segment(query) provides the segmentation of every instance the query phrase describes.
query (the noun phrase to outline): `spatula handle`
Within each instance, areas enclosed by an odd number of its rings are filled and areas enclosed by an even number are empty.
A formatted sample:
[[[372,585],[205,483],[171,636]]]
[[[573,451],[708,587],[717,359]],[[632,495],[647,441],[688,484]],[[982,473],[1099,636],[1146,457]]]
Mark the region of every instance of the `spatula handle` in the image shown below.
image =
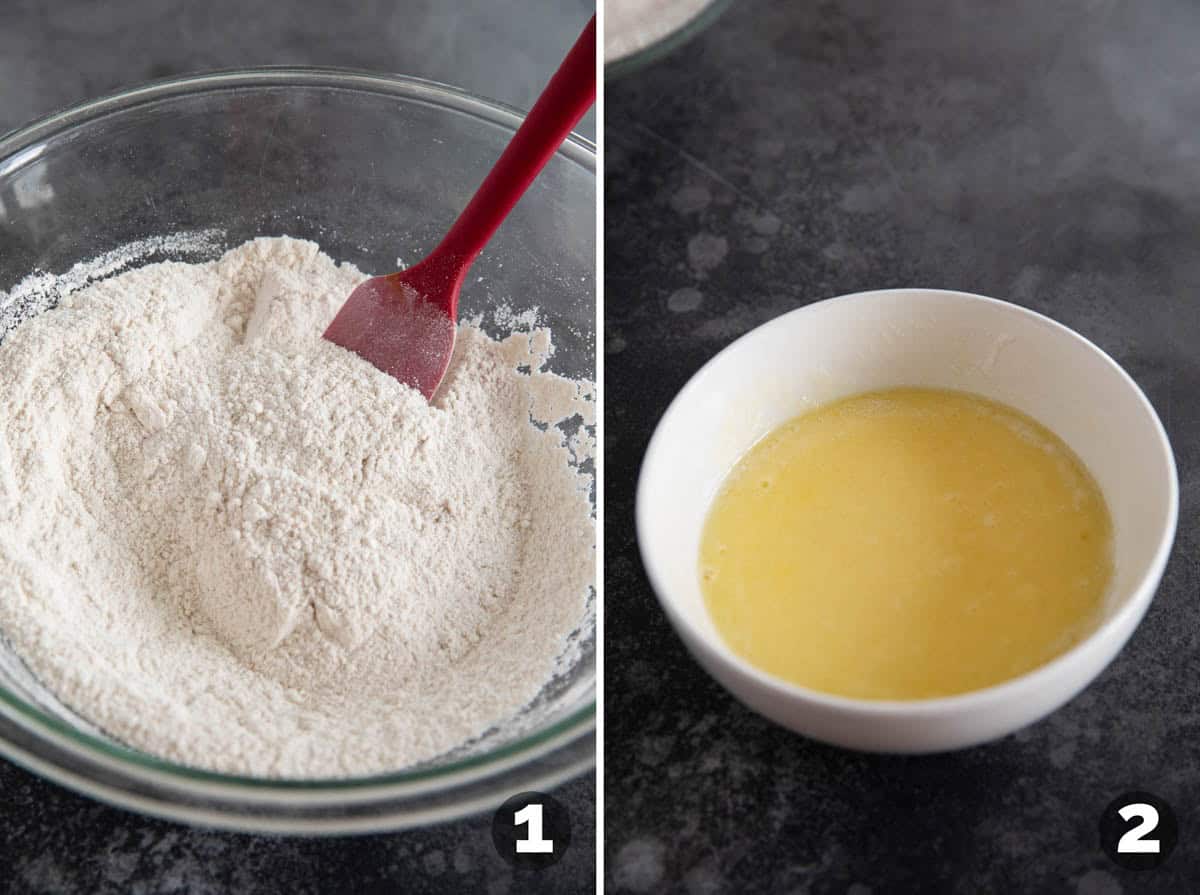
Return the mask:
[[[594,102],[596,89],[596,22],[593,16],[502,154],[471,200],[433,253],[443,265],[457,267],[463,272],[472,262],[582,116]]]

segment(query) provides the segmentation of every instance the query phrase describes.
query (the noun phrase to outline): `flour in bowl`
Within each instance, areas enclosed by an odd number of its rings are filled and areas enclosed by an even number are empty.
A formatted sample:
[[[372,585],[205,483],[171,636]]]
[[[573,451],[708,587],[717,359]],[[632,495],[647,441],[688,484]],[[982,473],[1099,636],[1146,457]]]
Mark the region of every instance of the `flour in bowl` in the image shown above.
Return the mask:
[[[324,255],[310,242],[279,238],[250,241],[213,263],[157,263],[86,285],[8,333],[0,350],[0,633],[64,703],[120,741],[167,759],[221,771],[285,777],[346,776],[393,770],[441,755],[515,714],[560,668],[571,636],[583,622],[595,562],[589,479],[575,464],[591,449],[586,433],[568,438],[560,423],[593,424],[592,385],[559,377],[544,368],[553,346],[545,329],[494,340],[472,325],[462,325],[448,375],[432,403],[319,335],[363,274]]]

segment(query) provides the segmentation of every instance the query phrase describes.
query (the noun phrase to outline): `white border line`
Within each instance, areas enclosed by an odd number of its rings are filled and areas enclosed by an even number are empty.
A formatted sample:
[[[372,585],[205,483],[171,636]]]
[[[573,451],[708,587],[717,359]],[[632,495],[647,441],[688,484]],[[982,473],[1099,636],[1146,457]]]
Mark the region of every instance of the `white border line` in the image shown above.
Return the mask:
[[[597,613],[596,618],[596,724],[595,728],[596,744],[595,755],[596,893],[600,895],[604,889],[604,779],[605,756],[604,751],[604,717],[605,613],[607,600],[604,585],[605,499],[605,387],[604,378],[606,334],[604,324],[604,230],[605,116],[603,40],[606,13],[603,2],[596,0],[597,30],[597,58],[596,123],[594,143],[596,148],[596,325],[595,329],[596,409],[596,564]]]

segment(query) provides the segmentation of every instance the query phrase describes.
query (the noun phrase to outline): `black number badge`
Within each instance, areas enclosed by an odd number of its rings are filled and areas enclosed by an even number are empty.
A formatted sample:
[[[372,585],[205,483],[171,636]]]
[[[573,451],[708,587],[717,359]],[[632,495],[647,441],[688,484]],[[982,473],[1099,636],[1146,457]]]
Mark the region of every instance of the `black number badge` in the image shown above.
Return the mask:
[[[532,791],[520,793],[504,802],[493,817],[492,830],[494,844],[500,856],[515,866],[543,869],[559,861],[571,842],[571,825],[568,811],[558,800],[546,794]]]
[[[1121,795],[1107,806],[1101,816],[1099,826],[1101,847],[1113,862],[1128,870],[1146,870],[1156,868],[1168,858],[1178,839],[1178,828],[1174,812],[1165,800],[1148,792],[1135,791]]]

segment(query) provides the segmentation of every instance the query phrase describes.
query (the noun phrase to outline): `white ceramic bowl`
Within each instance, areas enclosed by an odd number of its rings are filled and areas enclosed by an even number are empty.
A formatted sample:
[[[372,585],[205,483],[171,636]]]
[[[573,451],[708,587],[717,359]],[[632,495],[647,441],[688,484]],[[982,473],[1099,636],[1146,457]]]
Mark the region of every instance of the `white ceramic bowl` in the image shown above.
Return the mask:
[[[1083,337],[1045,317],[1012,304],[965,293],[916,289],[870,292],[830,299],[790,312],[755,329],[723,350],[690,380],[661,419],[644,459],[637,497],[637,535],[648,576],[671,622],[700,664],[746,705],[790,729],[829,743],[862,750],[907,753],[935,752],[969,746],[1000,737],[1043,717],[1076,695],[1115,657],[1145,613],[1161,577],[1174,538],[1178,508],[1178,483],[1170,444],[1156,413],[1134,381],[1110,358]],[[1114,525],[1114,574],[1102,623],[1089,637],[1050,663],[1003,684],[947,698],[905,701],[868,701],[831,696],[791,684],[757,669],[731,651],[714,627],[703,602],[697,571],[700,534],[711,502],[726,473],[755,441],[784,421],[812,407],[858,392],[901,385],[952,388],[976,393],[1017,408],[1050,428],[1078,454],[1096,478],[1108,502]]]

